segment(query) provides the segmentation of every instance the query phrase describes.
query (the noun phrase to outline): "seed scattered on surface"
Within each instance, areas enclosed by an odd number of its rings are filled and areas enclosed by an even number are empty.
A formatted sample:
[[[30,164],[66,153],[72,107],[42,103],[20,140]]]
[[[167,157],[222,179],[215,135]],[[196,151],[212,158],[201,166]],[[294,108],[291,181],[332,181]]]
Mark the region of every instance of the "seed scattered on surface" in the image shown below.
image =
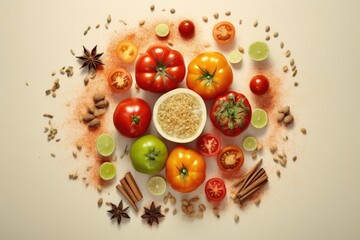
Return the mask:
[[[270,26],[266,26],[265,28],[265,32],[269,32],[270,30]]]
[[[66,67],[65,66],[60,69],[60,74],[63,75],[65,74],[65,71]]]
[[[234,216],[234,221],[235,223],[239,222],[239,216],[240,215],[236,214]]]
[[[256,151],[255,153],[254,151],[251,156],[253,160],[256,159],[257,155]]]
[[[267,35],[265,38],[266,41],[269,41],[270,39],[270,35]]]
[[[279,162],[282,167],[286,167],[287,161],[287,159],[286,158],[283,158],[279,159]]]
[[[53,117],[53,115],[49,114],[43,114],[43,117],[46,117],[52,119]]]
[[[280,42],[280,48],[283,49],[284,47],[284,42]]]
[[[54,70],[51,74],[51,76],[55,76],[56,74],[56,72]]]
[[[242,23],[242,19],[239,20],[239,25],[243,24]]]
[[[280,178],[281,174],[280,170],[277,170],[276,173],[279,178]]]
[[[290,64],[290,66],[294,66],[295,62],[294,59],[291,59]]]
[[[226,11],[225,14],[226,16],[230,16],[231,15],[231,11]]]
[[[100,120],[99,120],[95,118],[94,120],[93,118],[93,120],[89,122],[88,127],[90,128],[94,128],[100,125]]]
[[[109,102],[106,100],[102,100],[100,101],[95,104],[96,108],[105,108],[109,106]]]
[[[97,103],[105,99],[105,95],[104,94],[96,93],[95,95],[94,93],[93,99],[95,103]]]
[[[97,185],[97,190],[98,192],[102,192],[103,188],[101,185]]]
[[[67,67],[65,71],[67,75],[67,77],[72,77],[74,73],[73,68],[74,67],[70,66],[68,67]]]
[[[172,213],[174,215],[178,214],[177,213],[177,209],[175,208]]]
[[[307,134],[307,130],[305,128],[301,128],[300,130],[302,134],[303,133],[305,136]]]
[[[281,113],[284,113],[286,115],[290,113],[290,106],[284,106],[283,108],[282,106]]]
[[[285,74],[288,70],[288,66],[286,65],[284,66],[283,67],[283,72],[285,72]]]
[[[108,29],[108,24],[105,24],[105,29]]]
[[[60,139],[56,139],[55,142],[60,142],[61,140]]]
[[[107,18],[107,23],[110,24],[111,20],[111,16],[109,15]]]
[[[153,11],[155,10],[155,5],[152,4],[150,7],[150,10]]]
[[[168,43],[169,46],[173,46],[175,44],[173,42],[169,40]]]
[[[203,15],[202,19],[206,24],[208,21],[208,17],[204,16]]]
[[[274,157],[273,160],[276,164],[277,163],[279,162],[279,159],[276,157]]]
[[[103,198],[100,197],[97,202],[98,207],[101,207],[103,203]]]
[[[238,48],[239,52],[244,53],[244,48],[243,47],[239,45]]]
[[[205,41],[203,45],[206,49],[207,48],[211,47],[211,43],[206,41],[206,43]]]
[[[297,160],[297,156],[293,156],[292,160],[295,162]]]
[[[256,147],[257,151],[261,151],[263,147],[263,144],[259,142],[257,144],[257,149]]]
[[[89,122],[93,120],[94,118],[95,120],[95,116],[93,114],[87,113],[82,116],[82,121],[87,122]]]
[[[297,68],[295,64],[293,67],[292,65],[292,69],[293,73]]]
[[[145,24],[145,20],[140,20],[139,22],[139,26],[143,26]]]
[[[200,212],[201,210],[202,212],[206,211],[206,207],[202,202],[201,205],[200,203],[198,207]]]
[[[277,146],[274,144],[270,146],[270,151],[273,155],[277,150]]]
[[[286,115],[283,120],[286,125],[290,124],[294,122],[294,117],[290,114],[288,115]]]
[[[173,8],[171,10],[170,8],[170,13],[173,14],[177,11]]]
[[[288,50],[285,52],[285,55],[287,58],[291,56],[291,52],[292,51]]]
[[[274,32],[273,35],[274,38],[276,38],[280,35],[279,34],[278,32]]]
[[[294,86],[297,87],[299,85],[298,82],[294,82]]]
[[[219,15],[220,14],[216,12],[216,13],[213,14],[214,19],[218,19]]]
[[[97,117],[104,115],[106,112],[106,110],[104,109],[96,109],[94,113],[94,116]]]
[[[256,19],[253,23],[253,27],[257,27],[258,25],[258,21]]]
[[[100,24],[97,24],[96,27],[97,30],[100,26]]]
[[[124,20],[120,20],[118,21],[126,26],[127,24]]]
[[[87,113],[94,114],[96,110],[95,106],[88,106],[87,111],[89,112]]]
[[[285,116],[285,114],[283,113],[278,113],[277,112],[276,117],[277,122],[279,122],[283,121],[283,120]]]
[[[77,157],[77,153],[76,152],[72,152],[73,157],[76,159]]]
[[[89,78],[87,77],[85,77],[84,80],[84,85],[87,86],[89,82]]]
[[[76,146],[77,150],[80,151],[82,150],[82,144],[81,143],[77,143]]]
[[[261,199],[257,199],[255,202],[255,205],[258,206],[260,205],[261,201]]]
[[[173,206],[174,205],[176,204],[176,200],[172,195],[170,198],[170,202]]]
[[[73,49],[70,49],[71,54],[74,56],[75,56],[75,53]]]
[[[55,158],[57,156],[53,153],[49,154],[51,155],[51,157]]]
[[[167,206],[164,210],[165,214],[166,213],[170,210],[169,209]]]
[[[94,79],[96,76],[96,72],[92,72],[89,76],[90,79]]]
[[[297,74],[297,70],[296,68],[292,75],[294,78]]]

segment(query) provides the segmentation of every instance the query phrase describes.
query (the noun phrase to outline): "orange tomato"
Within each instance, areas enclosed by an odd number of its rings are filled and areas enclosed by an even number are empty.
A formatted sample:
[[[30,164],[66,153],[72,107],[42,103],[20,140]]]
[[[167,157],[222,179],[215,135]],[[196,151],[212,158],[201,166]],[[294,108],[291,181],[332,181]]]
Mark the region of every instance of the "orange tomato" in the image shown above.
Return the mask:
[[[116,49],[116,54],[119,60],[120,60],[125,63],[129,63],[134,62],[136,58],[138,55],[138,48],[133,42],[127,41],[123,41],[119,43]]]
[[[224,43],[230,43],[234,39],[235,33],[235,27],[231,23],[226,21],[222,21],[222,22],[217,23],[214,27],[212,31],[213,38],[214,38],[216,42],[223,44]]]
[[[228,90],[232,83],[233,79],[233,72],[224,55],[218,52],[205,52],[198,55],[189,63],[188,68],[188,73],[186,81],[188,88],[196,92],[205,99],[210,99],[214,98],[220,94],[224,93]]]
[[[193,191],[197,188],[204,182],[206,175],[206,164],[204,158],[200,154],[195,151],[191,149],[186,148],[182,146],[178,146],[173,149],[168,158],[166,164],[166,178],[168,182],[174,190],[181,192],[189,192]]]

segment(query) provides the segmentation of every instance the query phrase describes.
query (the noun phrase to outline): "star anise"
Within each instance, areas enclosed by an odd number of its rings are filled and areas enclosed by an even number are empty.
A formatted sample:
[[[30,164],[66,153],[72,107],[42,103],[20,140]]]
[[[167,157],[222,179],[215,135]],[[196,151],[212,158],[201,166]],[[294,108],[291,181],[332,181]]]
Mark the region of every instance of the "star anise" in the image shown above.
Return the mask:
[[[75,57],[83,61],[83,65],[80,68],[80,69],[84,67],[88,66],[88,70],[90,71],[92,67],[95,71],[99,65],[104,65],[100,59],[99,58],[104,54],[102,53],[97,54],[97,44],[91,51],[91,52],[83,46],[84,51],[84,55],[82,56],[77,56]]]
[[[155,222],[158,224],[159,224],[159,218],[165,217],[166,216],[161,213],[161,205],[160,205],[157,207],[156,208],[154,202],[152,202],[150,208],[148,208],[144,207],[145,212],[142,216],[141,214],[141,218],[146,219],[147,219],[147,222],[151,227],[154,221]]]
[[[106,211],[112,215],[111,218],[112,219],[116,218],[119,225],[121,222],[122,218],[129,218],[130,220],[130,216],[125,212],[127,211],[129,207],[127,207],[123,209],[123,204],[122,199],[117,207],[114,203],[110,203],[112,209],[108,211]]]

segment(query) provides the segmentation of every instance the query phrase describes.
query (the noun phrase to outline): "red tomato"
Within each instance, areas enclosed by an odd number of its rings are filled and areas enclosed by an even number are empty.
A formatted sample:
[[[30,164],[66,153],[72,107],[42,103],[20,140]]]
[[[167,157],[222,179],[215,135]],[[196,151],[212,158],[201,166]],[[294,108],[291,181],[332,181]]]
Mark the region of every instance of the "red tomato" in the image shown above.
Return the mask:
[[[243,152],[239,147],[235,146],[228,146],[224,148],[223,148],[218,155],[217,159],[217,163],[221,171],[225,173],[232,174],[237,173],[240,169],[243,164],[244,160],[244,156]]]
[[[195,32],[195,26],[193,22],[189,20],[184,20],[179,24],[178,29],[180,33],[181,36],[185,38],[189,38],[193,37],[193,36]]]
[[[139,87],[145,90],[157,93],[162,93],[167,92],[177,87],[184,78],[186,70],[183,57],[178,51],[173,50],[166,46],[160,45],[153,45],[147,50],[145,54],[141,55],[138,59],[136,63],[135,73],[136,81]]]
[[[215,155],[220,151],[221,147],[221,141],[219,137],[213,134],[205,134],[201,136],[200,136],[197,141],[197,149],[199,153],[206,157],[210,157]]]
[[[222,22],[217,23],[214,27],[212,31],[213,38],[214,38],[216,42],[223,44],[224,43],[230,43],[234,39],[235,33],[235,27],[231,23],[226,21],[222,21]]]
[[[149,126],[151,118],[151,110],[148,104],[143,100],[139,98],[127,98],[119,103],[115,110],[113,117],[113,121],[116,128],[123,136],[134,138],[140,136],[145,133]]]
[[[262,95],[269,91],[269,82],[268,78],[263,75],[257,75],[253,77],[250,82],[250,88],[253,93],[257,95]]]
[[[118,92],[120,93],[129,90],[132,85],[132,78],[131,74],[125,69],[123,68],[119,68],[114,70],[108,75],[108,82],[113,92]]]
[[[218,202],[219,202],[224,199],[224,198],[226,195],[226,188],[225,184],[223,180],[219,178],[210,178],[206,183],[205,188],[205,192],[206,196],[209,201]]]
[[[247,98],[243,94],[232,91],[230,91],[217,97],[213,105],[210,113],[210,117],[212,122],[215,127],[222,131],[223,134],[227,136],[236,136],[240,134],[246,130],[251,122],[251,118],[252,112],[250,104]]]

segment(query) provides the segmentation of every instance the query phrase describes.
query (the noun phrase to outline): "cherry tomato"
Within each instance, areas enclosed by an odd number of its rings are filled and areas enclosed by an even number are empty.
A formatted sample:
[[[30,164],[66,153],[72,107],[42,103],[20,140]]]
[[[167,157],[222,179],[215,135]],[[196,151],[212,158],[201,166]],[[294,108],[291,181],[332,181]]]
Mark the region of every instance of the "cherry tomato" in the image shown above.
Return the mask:
[[[225,173],[232,174],[237,173],[240,169],[243,164],[244,160],[244,156],[243,152],[239,147],[235,146],[227,146],[222,149],[218,155],[217,159],[217,163],[221,171]]]
[[[108,82],[110,86],[112,91],[120,93],[129,90],[132,85],[132,81],[133,82],[131,74],[126,69],[122,68],[120,68],[113,70],[108,76]]]
[[[257,75],[253,77],[250,82],[250,88],[253,93],[257,95],[262,95],[269,91],[269,82],[268,78],[263,75]]]
[[[114,112],[113,119],[114,124],[117,130],[124,136],[134,138],[140,136],[145,133],[149,126],[151,119],[151,109],[147,103],[143,100],[139,98],[127,98],[119,103]]]
[[[193,22],[189,20],[184,20],[179,24],[178,29],[180,33],[181,36],[185,38],[190,38],[194,36],[195,30],[195,26]]]
[[[224,198],[226,194],[226,188],[225,184],[223,180],[219,178],[210,178],[206,183],[205,188],[205,192],[206,196],[209,201],[218,202],[219,202],[224,199]]]
[[[223,21],[216,24],[213,29],[212,32],[213,37],[217,43],[222,43],[220,44],[226,43],[230,43],[234,39],[235,33],[235,29],[234,25],[227,21]]]
[[[120,60],[125,63],[129,63],[134,62],[138,54],[138,48],[133,42],[127,41],[123,41],[119,43],[116,49],[116,54],[119,60]]]
[[[197,149],[199,153],[206,157],[210,157],[216,155],[221,149],[221,141],[219,137],[214,134],[205,134],[201,136],[200,136],[197,141]]]

